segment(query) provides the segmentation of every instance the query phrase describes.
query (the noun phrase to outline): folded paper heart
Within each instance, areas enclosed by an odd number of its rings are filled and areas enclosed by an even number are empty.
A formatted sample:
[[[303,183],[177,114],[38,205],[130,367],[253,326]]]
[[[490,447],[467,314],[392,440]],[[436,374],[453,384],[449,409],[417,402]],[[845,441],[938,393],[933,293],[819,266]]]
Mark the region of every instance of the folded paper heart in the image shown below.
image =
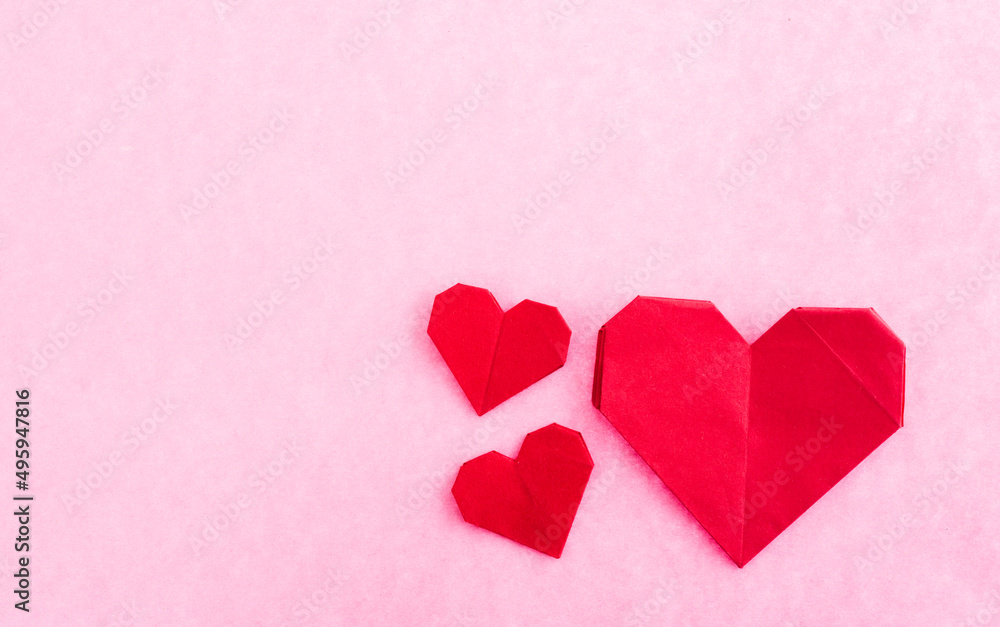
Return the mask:
[[[556,558],[560,557],[593,467],[593,461],[580,433],[554,423],[526,436],[516,460],[494,451],[466,462],[460,469],[452,491],[462,515],[467,522],[496,533]]]
[[[478,415],[483,414],[564,365],[571,333],[563,318],[555,307],[527,300],[504,312],[489,290],[458,284],[435,297],[428,328],[429,335]]]
[[[599,331],[592,402],[737,564],[741,568],[903,424],[905,347],[872,309],[801,308],[790,311],[750,346],[710,302],[637,297]]]

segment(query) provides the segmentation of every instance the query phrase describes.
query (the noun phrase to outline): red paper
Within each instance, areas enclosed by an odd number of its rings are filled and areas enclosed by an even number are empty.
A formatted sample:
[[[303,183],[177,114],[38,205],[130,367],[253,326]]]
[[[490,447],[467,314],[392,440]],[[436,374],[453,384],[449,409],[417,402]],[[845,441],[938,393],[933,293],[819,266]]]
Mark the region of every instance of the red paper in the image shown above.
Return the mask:
[[[560,557],[593,467],[593,461],[580,433],[554,423],[526,436],[516,460],[494,451],[466,462],[460,469],[452,491],[464,519],[472,524],[494,532],[556,558]]]
[[[710,302],[638,297],[604,325],[599,334],[593,402],[734,561],[742,567],[903,424],[904,345],[872,309],[799,308],[791,311],[750,346]]]
[[[504,313],[489,290],[458,284],[436,296],[428,327],[428,333],[478,415],[483,414],[565,364],[571,332],[556,307],[525,300]]]

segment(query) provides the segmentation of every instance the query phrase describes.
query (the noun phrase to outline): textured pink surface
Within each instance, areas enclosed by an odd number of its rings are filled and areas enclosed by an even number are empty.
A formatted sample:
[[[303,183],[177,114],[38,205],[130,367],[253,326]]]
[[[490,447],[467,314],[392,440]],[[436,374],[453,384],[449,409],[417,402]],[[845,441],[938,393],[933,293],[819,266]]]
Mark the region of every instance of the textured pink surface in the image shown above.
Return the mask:
[[[997,379],[1000,249],[997,191],[1000,95],[997,4],[882,0],[873,3],[713,2],[368,3],[215,1],[106,4],[34,0],[0,7],[0,289],[0,394],[13,414],[14,388],[30,386],[34,411],[33,625],[505,624],[882,625],[1000,623]],[[794,306],[873,307],[908,345],[906,425],[740,572],[589,402],[597,328],[636,294],[711,300],[749,341]],[[567,366],[478,419],[424,332],[433,296],[458,281],[488,287],[505,309],[526,298],[557,306],[573,331]],[[556,421],[583,434],[596,465],[561,560],[555,560],[463,522],[449,491],[459,464],[492,449],[513,456],[526,433]],[[12,589],[14,517],[0,516],[0,590]],[[13,481],[13,424],[0,436],[0,466]],[[0,593],[0,622],[19,625],[11,593]]]

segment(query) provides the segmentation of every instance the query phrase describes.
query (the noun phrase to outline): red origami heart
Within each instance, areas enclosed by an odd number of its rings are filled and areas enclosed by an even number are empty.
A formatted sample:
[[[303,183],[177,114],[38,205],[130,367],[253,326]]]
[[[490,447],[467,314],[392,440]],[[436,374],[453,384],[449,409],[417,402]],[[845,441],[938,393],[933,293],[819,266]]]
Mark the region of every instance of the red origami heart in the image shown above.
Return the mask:
[[[789,312],[750,346],[710,302],[639,297],[606,323],[599,333],[593,403],[741,568],[903,424],[904,345],[872,309],[799,308]]]
[[[566,359],[571,332],[556,308],[526,299],[505,313],[490,292],[486,289],[458,284],[436,296],[427,332],[479,416],[483,414],[564,365]]]
[[[463,517],[467,522],[496,533],[556,558],[560,557],[593,467],[593,461],[580,433],[554,423],[526,436],[516,460],[493,451],[466,462],[460,469],[452,491]]]

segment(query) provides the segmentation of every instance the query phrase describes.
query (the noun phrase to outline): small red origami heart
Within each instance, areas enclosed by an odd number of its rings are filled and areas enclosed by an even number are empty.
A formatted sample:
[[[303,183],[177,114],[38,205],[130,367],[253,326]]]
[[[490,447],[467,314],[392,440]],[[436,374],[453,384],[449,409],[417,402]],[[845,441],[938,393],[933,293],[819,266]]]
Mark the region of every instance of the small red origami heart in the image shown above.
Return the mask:
[[[571,331],[555,307],[527,300],[504,312],[490,292],[486,289],[458,284],[436,296],[427,332],[479,416],[483,414],[564,365],[566,360]]]
[[[789,312],[750,346],[710,302],[639,297],[606,323],[599,333],[593,403],[598,408],[735,562],[741,568],[903,424],[905,346],[872,309],[799,308]]]
[[[556,558],[560,557],[593,467],[593,461],[580,433],[554,423],[526,436],[516,460],[493,451],[466,462],[460,469],[452,491],[463,517],[467,522],[496,533]]]

